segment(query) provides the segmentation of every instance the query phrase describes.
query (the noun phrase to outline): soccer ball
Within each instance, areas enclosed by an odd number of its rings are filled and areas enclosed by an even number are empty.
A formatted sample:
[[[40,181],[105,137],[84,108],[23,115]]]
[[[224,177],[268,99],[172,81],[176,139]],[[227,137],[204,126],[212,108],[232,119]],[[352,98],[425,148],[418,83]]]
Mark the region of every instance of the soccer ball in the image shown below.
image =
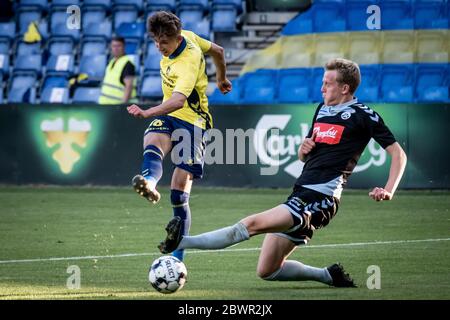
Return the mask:
[[[158,291],[162,293],[167,294],[173,293],[181,289],[184,285],[186,281],[187,275],[187,270],[185,264],[181,261],[175,257],[171,256],[161,256],[154,261],[151,266],[149,272],[148,277],[149,281],[154,288]]]

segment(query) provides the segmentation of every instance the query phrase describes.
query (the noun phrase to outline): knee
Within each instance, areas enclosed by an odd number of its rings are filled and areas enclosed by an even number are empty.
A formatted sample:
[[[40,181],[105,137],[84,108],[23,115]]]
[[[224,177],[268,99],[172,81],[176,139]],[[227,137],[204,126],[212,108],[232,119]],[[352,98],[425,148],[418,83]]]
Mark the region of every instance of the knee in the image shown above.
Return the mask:
[[[258,234],[259,234],[261,227],[256,215],[251,215],[241,220],[240,222],[244,224],[247,229],[250,236],[252,236]]]
[[[172,188],[170,197],[172,206],[173,205],[180,205],[188,203],[189,199],[189,193],[188,193],[178,190],[173,189]]]
[[[278,273],[279,268],[277,267],[260,265],[260,263],[257,267],[256,273],[258,277],[264,280],[271,281],[269,280],[273,280],[274,276]]]

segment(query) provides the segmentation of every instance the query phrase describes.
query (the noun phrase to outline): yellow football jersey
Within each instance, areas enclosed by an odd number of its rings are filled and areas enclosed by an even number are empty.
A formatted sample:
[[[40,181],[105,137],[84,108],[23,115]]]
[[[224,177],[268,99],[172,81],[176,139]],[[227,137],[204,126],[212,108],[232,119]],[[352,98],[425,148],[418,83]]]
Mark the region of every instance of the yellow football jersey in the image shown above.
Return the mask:
[[[211,42],[206,40],[187,30],[182,30],[183,41],[179,47],[173,54],[168,57],[163,56],[160,63],[161,68],[160,72],[162,80],[162,87],[164,95],[163,101],[167,100],[171,97],[173,92],[179,92],[186,96],[187,100],[182,108],[170,113],[169,116],[172,116],[195,125],[204,129],[208,129],[212,127],[212,118],[208,108],[208,102],[206,94],[208,79],[206,73],[206,65],[204,53],[209,50],[211,46]]]

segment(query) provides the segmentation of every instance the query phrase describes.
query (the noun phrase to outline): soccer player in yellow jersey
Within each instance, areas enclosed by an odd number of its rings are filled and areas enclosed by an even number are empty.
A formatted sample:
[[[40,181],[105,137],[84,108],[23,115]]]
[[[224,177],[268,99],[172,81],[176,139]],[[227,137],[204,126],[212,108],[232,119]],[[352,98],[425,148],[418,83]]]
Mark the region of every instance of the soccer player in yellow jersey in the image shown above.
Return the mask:
[[[189,197],[194,179],[202,177],[205,151],[205,131],[212,128],[213,122],[208,107],[206,92],[208,82],[204,54],[210,54],[216,67],[217,86],[224,94],[232,90],[231,82],[226,78],[226,68],[223,48],[198,36],[190,31],[182,30],[180,18],[171,13],[160,11],[149,17],[147,24],[148,31],[163,56],[160,65],[160,71],[164,96],[163,101],[160,105],[144,110],[134,104],[126,108],[128,112],[135,117],[144,118],[151,118],[150,123],[144,134],[144,157],[142,167],[142,175],[136,175],[132,181],[134,190],[154,204],[160,200],[160,195],[156,186],[162,175],[162,159],[175,148],[174,152],[177,159],[171,182],[171,200],[174,216],[180,217],[183,222],[182,233],[188,235],[190,226],[190,220]],[[172,254],[182,261],[184,250],[177,250]],[[178,132],[182,132],[180,140]],[[189,134],[187,139],[183,133]]]

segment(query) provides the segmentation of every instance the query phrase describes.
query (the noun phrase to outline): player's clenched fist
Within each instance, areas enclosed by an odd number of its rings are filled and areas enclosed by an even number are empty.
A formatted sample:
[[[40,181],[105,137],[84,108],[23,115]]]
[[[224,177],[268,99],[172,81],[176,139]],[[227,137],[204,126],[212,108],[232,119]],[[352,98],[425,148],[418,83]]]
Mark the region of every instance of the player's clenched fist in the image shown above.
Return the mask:
[[[303,161],[305,160],[305,156],[310,153],[315,146],[316,146],[315,141],[315,140],[317,133],[316,131],[313,131],[313,133],[311,137],[309,138],[305,138],[299,149],[298,153],[299,157],[300,160]]]
[[[134,104],[127,107],[127,109],[128,113],[136,117],[140,118],[144,118],[145,116],[144,112],[138,105]]]
[[[231,91],[232,89],[232,85],[230,81],[226,78],[225,79],[220,81],[218,79],[217,84],[217,86],[222,93],[225,94]]]
[[[389,200],[393,199],[392,198],[392,194],[383,188],[375,187],[370,193],[369,191],[369,196],[376,201]]]

